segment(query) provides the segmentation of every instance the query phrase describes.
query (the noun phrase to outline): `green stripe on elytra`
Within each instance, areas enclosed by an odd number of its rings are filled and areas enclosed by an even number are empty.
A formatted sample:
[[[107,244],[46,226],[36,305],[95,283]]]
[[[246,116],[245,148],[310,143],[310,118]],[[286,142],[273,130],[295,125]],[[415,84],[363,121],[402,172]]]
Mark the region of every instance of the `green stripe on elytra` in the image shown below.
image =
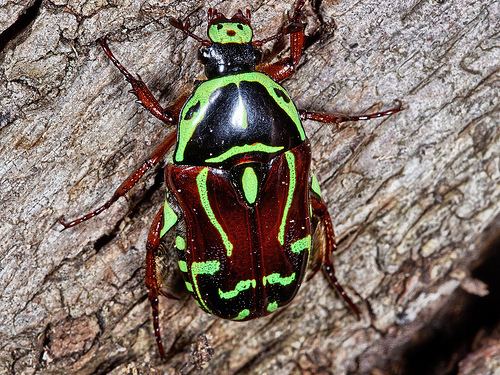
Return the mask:
[[[321,189],[318,181],[315,174],[313,174],[311,180],[311,189],[314,193],[320,197],[322,196],[321,193]]]
[[[187,265],[186,261],[180,260],[179,259],[178,263],[180,271],[184,272],[188,272]]]
[[[253,152],[275,153],[285,148],[282,146],[271,146],[260,143],[255,143],[250,145],[236,146],[232,147],[228,150],[220,155],[212,158],[206,159],[205,162],[214,163],[219,163],[224,161],[234,156],[239,154],[243,154]]]
[[[256,200],[258,192],[258,179],[256,173],[252,167],[245,167],[242,177],[242,185],[245,198],[249,204],[253,204]]]
[[[287,286],[288,285],[294,281],[296,276],[295,272],[292,273],[292,274],[286,277],[282,277],[279,273],[273,273],[269,275],[263,277],[263,284],[265,287],[267,283],[272,284],[279,284],[283,286]]]
[[[186,249],[186,242],[184,238],[180,236],[176,236],[175,242],[175,246],[177,249],[182,251]]]
[[[212,261],[198,262],[193,262],[191,265],[191,272],[194,285],[194,289],[200,303],[206,311],[210,312],[209,308],[205,303],[199,289],[197,278],[198,275],[213,275],[220,270],[220,262],[216,260],[210,260]]]
[[[186,281],[185,284],[186,288],[189,292],[193,292],[193,285],[189,282]]]
[[[234,320],[242,320],[244,319],[250,315],[250,310],[248,309],[242,309],[235,318],[232,319]]]
[[[256,286],[256,281],[255,279],[251,279],[249,280],[242,280],[237,283],[235,287],[235,289],[228,291],[225,292],[220,289],[219,290],[219,296],[224,299],[230,299],[234,298],[241,292],[251,288],[255,288]]]
[[[267,306],[267,311],[269,312],[273,312],[278,309],[278,304],[275,300],[274,302],[270,302]]]
[[[197,127],[203,119],[209,106],[210,97],[216,90],[232,84],[238,85],[242,82],[256,82],[262,85],[279,106],[283,109],[294,123],[299,133],[301,140],[305,140],[305,132],[301,122],[297,109],[282,86],[275,82],[265,74],[258,72],[248,72],[246,73],[236,74],[219,77],[205,81],[198,87],[183,108],[180,119],[179,130],[178,147],[175,156],[175,161],[180,162],[184,160],[184,154],[187,144],[192,137]],[[192,110],[193,108],[198,110]]]
[[[197,185],[200,197],[201,203],[212,225],[216,228],[220,235],[226,249],[228,258],[232,255],[233,246],[224,230],[218,221],[211,207],[210,202],[208,197],[207,186],[208,168],[203,168],[196,178]]]
[[[286,224],[289,210],[291,206],[295,189],[296,183],[295,158],[294,154],[290,151],[286,151],[285,156],[289,170],[289,176],[288,193],[286,202],[279,230],[278,237],[279,242],[282,246],[284,243],[284,237]]]
[[[161,238],[177,223],[178,219],[178,217],[167,201],[164,202],[163,219],[163,226],[160,232],[160,238]]]
[[[296,254],[298,254],[303,251],[306,250],[310,251],[311,245],[311,235],[309,235],[305,237],[296,241],[291,244],[291,251]]]

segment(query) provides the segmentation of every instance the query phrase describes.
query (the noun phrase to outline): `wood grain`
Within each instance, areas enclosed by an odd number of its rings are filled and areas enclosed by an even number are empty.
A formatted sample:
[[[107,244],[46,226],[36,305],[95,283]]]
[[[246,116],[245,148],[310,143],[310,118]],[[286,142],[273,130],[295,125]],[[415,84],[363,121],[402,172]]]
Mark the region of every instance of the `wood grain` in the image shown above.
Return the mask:
[[[136,104],[127,84],[105,57],[95,40],[107,35],[114,53],[132,72],[139,73],[163,105],[192,88],[203,69],[196,61],[197,44],[168,25],[168,17],[191,14],[196,33],[205,33],[205,3],[193,0],[167,1],[71,2],[64,0],[42,1],[31,22],[15,32],[0,54],[0,374],[202,373],[207,374],[366,374],[398,373],[383,360],[403,352],[391,349],[405,347],[420,328],[430,324],[435,312],[445,308],[481,255],[485,230],[499,221],[500,199],[498,88],[498,5],[493,1],[374,1],[317,1],[307,7],[309,42],[296,76],[284,83],[300,108],[355,113],[383,108],[399,97],[407,110],[388,119],[354,123],[340,131],[308,121],[305,125],[312,144],[314,164],[339,236],[340,250],[336,262],[339,278],[363,309],[363,319],[357,322],[320,275],[305,284],[292,305],[271,317],[247,323],[226,322],[205,314],[186,296],[179,302],[162,300],[162,324],[169,361],[160,364],[151,330],[150,311],[143,282],[144,243],[149,225],[165,194],[153,173],[107,213],[64,233],[55,221],[62,215],[72,218],[103,203],[131,170],[139,165],[169,131]],[[273,0],[250,3],[257,35],[267,37],[278,28],[290,4]],[[0,10],[3,29],[15,24],[20,7],[30,8],[31,2],[8,2]],[[221,1],[216,7],[229,14],[243,5],[239,1]],[[462,373],[473,366],[473,356],[461,364]],[[498,342],[480,347],[497,350]]]

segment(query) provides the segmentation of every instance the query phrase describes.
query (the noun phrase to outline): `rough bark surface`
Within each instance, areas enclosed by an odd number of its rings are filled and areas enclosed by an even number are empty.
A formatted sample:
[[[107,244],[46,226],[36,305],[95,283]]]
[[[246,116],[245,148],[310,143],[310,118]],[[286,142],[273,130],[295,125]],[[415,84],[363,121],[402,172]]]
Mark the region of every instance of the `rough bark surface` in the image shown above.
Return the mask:
[[[468,303],[487,301],[483,310],[496,312],[498,277],[493,271],[492,283],[477,280],[471,270],[481,266],[483,249],[495,249],[500,203],[498,88],[498,2],[469,0],[441,1],[404,0],[315,1],[307,6],[309,43],[297,74],[284,84],[300,107],[326,111],[359,112],[380,109],[379,101],[389,105],[398,97],[408,108],[392,118],[352,124],[340,131],[308,121],[305,126],[312,143],[314,164],[339,236],[340,250],[336,260],[338,276],[363,309],[363,319],[357,322],[320,275],[304,285],[293,303],[273,316],[246,323],[225,322],[202,312],[186,294],[180,301],[163,300],[161,322],[169,360],[160,363],[151,331],[150,310],[143,281],[144,244],[149,225],[165,194],[151,172],[128,197],[94,220],[63,232],[56,221],[62,214],[70,218],[90,210],[106,199],[133,168],[137,167],[168,130],[135,102],[126,83],[95,42],[108,34],[112,50],[132,72],[139,73],[164,105],[190,89],[203,70],[196,62],[197,45],[167,24],[168,17],[191,14],[196,33],[202,34],[206,25],[204,9],[213,5],[230,14],[243,5],[240,1],[203,2],[191,0],[169,1],[0,1],[0,374],[184,373],[223,374],[385,374],[410,373],[411,363],[423,365],[418,352],[436,345],[428,331],[451,324],[453,333],[465,315],[478,326],[462,349],[432,363],[459,369],[461,374],[498,374],[499,353],[498,315],[486,326],[467,311]],[[289,2],[265,0],[250,3],[257,35],[270,36],[280,25]],[[465,306],[459,315],[450,306]],[[428,374],[441,373],[430,365]],[[447,341],[435,351],[446,349]]]

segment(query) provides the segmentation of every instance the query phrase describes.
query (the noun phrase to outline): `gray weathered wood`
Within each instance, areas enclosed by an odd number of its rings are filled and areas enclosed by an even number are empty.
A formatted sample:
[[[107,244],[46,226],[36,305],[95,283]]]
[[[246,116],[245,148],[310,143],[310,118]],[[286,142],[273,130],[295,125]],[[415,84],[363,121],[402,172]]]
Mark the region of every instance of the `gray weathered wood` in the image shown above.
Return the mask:
[[[129,196],[100,217],[62,233],[55,220],[63,214],[71,218],[93,208],[110,196],[119,183],[141,162],[168,131],[136,103],[126,84],[96,44],[96,39],[109,34],[111,48],[127,67],[140,74],[164,104],[190,89],[203,70],[196,61],[196,44],[168,25],[168,17],[192,14],[197,33],[204,33],[206,3],[192,0],[174,1],[80,2],[43,0],[36,19],[0,52],[0,374],[63,373],[151,373],[200,372],[194,368],[204,366],[204,374],[257,373],[369,373],[388,352],[385,348],[400,345],[432,315],[424,313],[440,309],[468,275],[469,264],[479,256],[481,234],[500,212],[498,98],[498,4],[494,1],[343,1],[323,0],[315,10],[308,6],[308,32],[320,36],[306,51],[298,73],[284,84],[300,107],[326,111],[358,112],[382,108],[377,101],[390,105],[394,98],[403,100],[408,109],[388,119],[352,124],[340,132],[308,121],[305,126],[312,143],[315,167],[334,219],[341,246],[336,262],[339,278],[356,297],[364,312],[362,321],[356,321],[320,275],[304,285],[292,305],[271,317],[247,323],[224,322],[202,312],[191,299],[161,302],[164,342],[171,354],[166,364],[160,364],[151,332],[150,311],[143,282],[144,243],[150,221],[164,198],[151,173]],[[269,36],[278,28],[289,3],[268,0],[251,3],[257,35]],[[3,2],[0,9],[1,30],[5,30],[31,2]],[[242,5],[239,0],[211,4],[230,14]],[[372,320],[360,298],[369,300],[375,316]]]

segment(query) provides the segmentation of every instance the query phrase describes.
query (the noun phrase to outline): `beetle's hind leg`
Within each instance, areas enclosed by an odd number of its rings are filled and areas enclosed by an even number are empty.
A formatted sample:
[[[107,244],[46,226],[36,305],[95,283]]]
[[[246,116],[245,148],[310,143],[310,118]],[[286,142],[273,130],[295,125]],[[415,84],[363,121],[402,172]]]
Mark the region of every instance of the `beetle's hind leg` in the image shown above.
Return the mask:
[[[391,115],[395,113],[399,112],[403,110],[402,103],[398,100],[395,101],[395,106],[387,110],[379,112],[375,112],[356,115],[352,115],[337,113],[327,113],[315,112],[304,110],[299,110],[299,113],[302,120],[310,120],[317,121],[323,123],[335,124],[335,125],[350,121],[356,121],[373,119]]]
[[[361,312],[338,281],[335,275],[335,271],[333,263],[333,256],[336,249],[336,244],[333,226],[327,207],[320,195],[319,187],[316,180],[313,176],[312,187],[310,197],[312,215],[313,227],[315,227],[312,255],[310,263],[310,278],[321,268],[330,285],[335,289],[359,320]]]
[[[161,241],[164,236],[170,231],[178,221],[178,216],[166,201],[161,209],[157,213],[150,228],[146,244],[146,262],[145,283],[148,290],[148,298],[151,305],[154,331],[155,336],[159,352],[162,358],[165,359],[165,353],[162,341],[159,317],[159,296],[160,294],[169,298],[179,299],[161,288],[161,276],[159,278],[160,266],[157,262]]]
[[[160,288],[157,276],[156,265],[156,257],[160,242],[160,235],[164,220],[163,217],[163,206],[155,216],[148,235],[146,246],[146,272],[145,281],[148,291],[148,297],[152,310],[154,332],[159,352],[161,357],[165,359],[165,353],[162,341],[159,320],[159,302]]]

